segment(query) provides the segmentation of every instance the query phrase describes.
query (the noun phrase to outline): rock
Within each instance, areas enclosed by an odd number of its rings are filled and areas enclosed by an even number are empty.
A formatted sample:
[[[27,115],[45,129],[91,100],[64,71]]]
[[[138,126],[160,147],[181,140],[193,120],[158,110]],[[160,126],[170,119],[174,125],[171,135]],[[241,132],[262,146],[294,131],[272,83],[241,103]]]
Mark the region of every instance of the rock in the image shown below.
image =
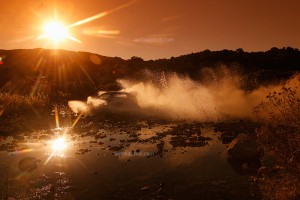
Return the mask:
[[[126,143],[133,143],[138,141],[138,138],[133,138],[135,139],[128,139],[127,138]]]
[[[131,133],[129,136],[130,137],[132,137],[135,138],[139,136],[135,133]]]
[[[91,150],[87,149],[79,149],[76,153],[76,154],[81,155],[82,155],[89,152]]]
[[[228,144],[233,141],[235,137],[231,136],[226,136],[228,135],[221,137],[221,140],[223,144]]]
[[[207,140],[208,141],[213,139],[209,137],[199,136],[198,136],[197,140]]]
[[[107,135],[103,134],[105,135],[101,135],[96,138],[102,139],[107,137]]]
[[[110,142],[111,141],[117,140],[114,138],[110,138]]]
[[[122,149],[123,148],[125,147],[121,146],[112,146],[114,147],[110,147],[108,150],[114,151],[118,151]]]
[[[196,147],[205,146],[207,144],[207,140],[211,139],[210,138],[200,137],[191,137],[193,136],[188,137],[178,136],[180,135],[173,137],[171,137],[171,139],[170,144],[174,147]]]
[[[229,132],[224,132],[222,133],[221,133],[220,137],[221,139],[223,144],[228,144],[234,140],[234,139],[237,135],[235,133]]]
[[[143,191],[149,191],[150,188],[148,187],[144,187],[140,189]]]
[[[217,132],[230,132],[234,131],[236,134],[243,133],[255,133],[256,124],[254,124],[250,122],[240,122],[226,123],[222,122],[215,125],[214,131]]]
[[[260,152],[257,144],[256,143],[255,138],[251,138],[248,136],[244,134],[240,134],[231,142],[227,150],[228,155],[232,157],[235,160],[243,162],[250,162],[258,160],[261,155],[261,152]]]

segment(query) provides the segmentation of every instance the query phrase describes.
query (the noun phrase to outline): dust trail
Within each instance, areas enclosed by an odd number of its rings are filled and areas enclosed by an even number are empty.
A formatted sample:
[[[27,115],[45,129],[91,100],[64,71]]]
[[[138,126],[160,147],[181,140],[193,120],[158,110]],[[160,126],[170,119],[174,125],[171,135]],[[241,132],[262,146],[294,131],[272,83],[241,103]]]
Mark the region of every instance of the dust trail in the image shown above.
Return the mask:
[[[195,81],[186,76],[180,76],[174,73],[168,74],[145,71],[146,76],[143,81],[124,80],[118,80],[119,84],[124,88],[123,91],[136,94],[137,101],[141,111],[140,114],[149,115],[153,115],[175,119],[190,119],[204,121],[213,121],[222,120],[228,118],[245,118],[250,117],[253,107],[260,103],[270,92],[281,89],[281,85],[270,85],[266,87],[261,87],[255,90],[247,91],[241,89],[241,77],[235,72],[231,72],[224,67],[216,72],[208,69],[204,69],[202,75],[202,82]],[[93,97],[89,97],[87,103],[70,101],[69,105],[74,112],[82,111],[89,113],[94,109],[100,108],[103,104],[102,100]]]
[[[69,101],[68,104],[70,108],[71,108],[73,112],[79,114],[77,113],[91,114],[93,110],[98,108],[99,107],[103,104],[104,104],[104,101],[100,99],[93,97],[91,97],[91,96],[87,98],[87,102],[79,101]]]
[[[124,87],[124,91],[129,92],[135,92],[137,95],[137,99],[139,106],[147,112],[147,114],[150,114],[161,115],[173,118],[187,118],[203,120],[213,120],[217,117],[217,113],[215,109],[215,101],[208,88],[203,86],[197,82],[193,81],[187,77],[180,77],[174,74],[164,81],[166,86],[162,87],[150,82],[142,82],[134,84],[129,81],[125,80],[120,80],[119,83]]]

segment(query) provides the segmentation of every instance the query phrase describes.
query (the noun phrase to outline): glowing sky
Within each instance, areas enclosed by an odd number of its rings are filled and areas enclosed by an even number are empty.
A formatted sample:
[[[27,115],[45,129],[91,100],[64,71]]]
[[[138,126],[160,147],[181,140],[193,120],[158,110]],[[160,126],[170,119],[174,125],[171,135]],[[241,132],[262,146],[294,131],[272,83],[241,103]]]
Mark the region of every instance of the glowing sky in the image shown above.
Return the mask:
[[[138,0],[134,1],[128,0],[12,0],[8,1],[1,1],[0,24],[1,28],[0,35],[0,49],[38,48],[58,48],[79,51],[86,51],[108,56],[117,56],[128,59],[132,56],[139,56],[145,59],[166,58],[208,49],[215,50],[244,48],[244,50],[251,51],[267,50],[274,46],[280,47],[287,46],[300,48],[300,11],[300,1],[296,0],[179,0]],[[82,42],[65,41],[56,46],[43,40],[36,40],[44,21],[51,20],[54,16],[65,24],[74,24],[90,17],[97,16],[92,21],[71,27],[71,33]]]

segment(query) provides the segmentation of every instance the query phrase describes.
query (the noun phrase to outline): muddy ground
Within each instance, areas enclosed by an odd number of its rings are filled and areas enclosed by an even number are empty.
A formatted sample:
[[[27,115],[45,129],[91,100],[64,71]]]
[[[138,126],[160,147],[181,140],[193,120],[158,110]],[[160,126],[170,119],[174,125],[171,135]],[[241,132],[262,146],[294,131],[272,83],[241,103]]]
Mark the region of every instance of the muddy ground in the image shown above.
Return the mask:
[[[244,163],[237,163],[228,161],[227,148],[236,135],[242,133],[251,134],[255,133],[255,127],[252,123],[241,121],[234,121],[223,123],[201,123],[196,121],[180,120],[167,120],[163,119],[116,116],[83,116],[75,123],[78,116],[60,116],[60,128],[42,129],[31,132],[26,132],[11,136],[2,136],[0,142],[0,193],[1,199],[260,199],[259,187],[255,181],[256,170]],[[51,141],[64,135],[67,146],[64,150],[57,151],[53,150]],[[56,123],[50,122],[51,126]]]

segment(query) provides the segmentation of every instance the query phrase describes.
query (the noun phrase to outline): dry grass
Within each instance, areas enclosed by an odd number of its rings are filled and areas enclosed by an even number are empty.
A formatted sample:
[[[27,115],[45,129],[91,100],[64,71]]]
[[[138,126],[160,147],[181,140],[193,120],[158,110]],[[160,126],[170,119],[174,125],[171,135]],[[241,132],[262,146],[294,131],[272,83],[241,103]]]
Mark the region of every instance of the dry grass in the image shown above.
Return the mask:
[[[30,124],[38,124],[45,115],[45,113],[49,113],[49,109],[51,108],[51,104],[46,96],[26,96],[15,94],[4,93],[0,93],[0,135],[7,135],[16,134],[19,132],[28,131],[34,127]]]
[[[43,96],[24,96],[16,94],[2,93],[0,93],[0,104],[1,110],[2,115],[13,115],[22,113],[23,114],[30,114],[36,110],[42,109],[46,107],[48,102],[48,101],[47,97]]]
[[[263,179],[263,191],[266,199],[295,199],[299,198],[300,186],[300,89],[300,75],[298,74],[292,79],[284,83],[279,91],[275,91],[267,96],[267,100],[254,108],[254,115],[257,120],[264,124],[257,132],[259,144],[265,152],[271,152],[276,158],[276,166],[279,171],[271,176],[265,177]]]

